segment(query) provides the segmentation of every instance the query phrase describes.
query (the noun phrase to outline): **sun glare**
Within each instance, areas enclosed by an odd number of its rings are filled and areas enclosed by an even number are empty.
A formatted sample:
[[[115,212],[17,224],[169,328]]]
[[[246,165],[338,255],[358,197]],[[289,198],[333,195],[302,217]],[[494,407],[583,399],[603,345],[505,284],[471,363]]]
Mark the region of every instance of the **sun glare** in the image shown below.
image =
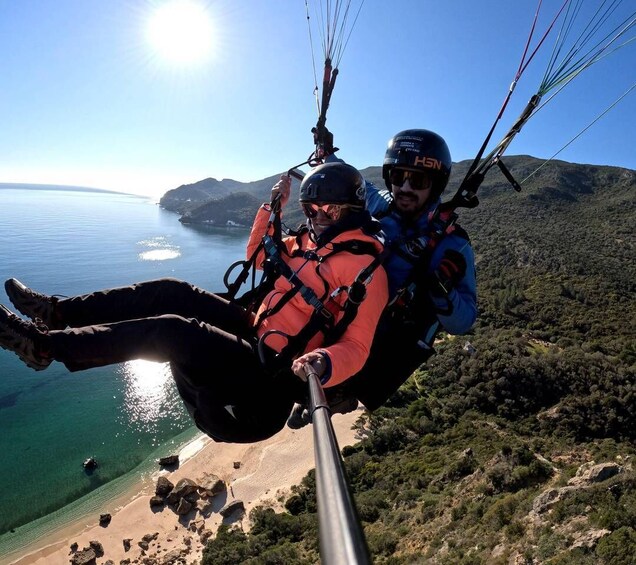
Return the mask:
[[[158,56],[167,61],[176,64],[194,64],[203,62],[211,56],[213,50],[214,32],[212,20],[206,8],[202,3],[191,0],[168,0],[157,8],[150,18],[147,29],[148,40]]]

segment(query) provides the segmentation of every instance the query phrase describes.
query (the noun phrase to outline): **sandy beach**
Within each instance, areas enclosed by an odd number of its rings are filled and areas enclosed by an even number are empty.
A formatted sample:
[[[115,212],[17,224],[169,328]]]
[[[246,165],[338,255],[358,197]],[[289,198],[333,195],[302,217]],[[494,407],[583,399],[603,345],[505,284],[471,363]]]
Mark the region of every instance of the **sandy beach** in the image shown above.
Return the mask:
[[[76,543],[79,550],[89,547],[89,542],[98,541],[103,548],[103,556],[97,558],[97,564],[111,560],[117,564],[126,559],[139,564],[144,557],[162,563],[177,552],[185,556],[187,563],[197,563],[201,558],[205,537],[214,534],[221,523],[238,523],[244,530],[249,528],[247,515],[254,506],[265,504],[280,508],[280,502],[314,465],[312,426],[298,430],[284,429],[275,436],[265,441],[253,444],[219,444],[202,435],[180,452],[180,465],[174,471],[158,470],[146,484],[140,484],[125,500],[113,502],[119,506],[101,509],[95,516],[89,516],[82,522],[66,527],[55,534],[53,539],[43,540],[25,549],[22,555],[6,560],[0,557],[0,563],[16,565],[67,565],[72,557],[71,546]],[[227,490],[206,501],[198,501],[199,507],[180,517],[171,507],[150,508],[150,500],[154,493],[156,481],[161,474],[174,484],[186,477],[198,483],[215,474],[224,482]],[[356,444],[355,432],[350,428],[361,413],[359,409],[346,415],[336,414],[332,419],[340,447]],[[236,513],[223,519],[218,510],[232,501],[243,501],[245,514]],[[107,527],[99,524],[99,514],[107,512],[113,517]],[[129,549],[125,548],[124,539],[131,540]]]

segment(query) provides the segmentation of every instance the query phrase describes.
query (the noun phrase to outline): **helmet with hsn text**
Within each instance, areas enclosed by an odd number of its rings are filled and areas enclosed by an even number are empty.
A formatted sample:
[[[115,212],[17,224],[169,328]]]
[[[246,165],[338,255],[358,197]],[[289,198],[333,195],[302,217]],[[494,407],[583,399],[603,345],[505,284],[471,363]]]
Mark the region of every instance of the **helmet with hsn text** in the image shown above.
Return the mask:
[[[366,184],[359,171],[352,166],[344,163],[335,162],[320,165],[312,169],[306,174],[301,183],[299,201],[303,203],[337,204],[348,205],[355,208],[364,208],[366,200]]]
[[[432,195],[436,198],[440,196],[447,185],[451,170],[452,164],[449,148],[443,138],[434,132],[423,129],[410,129],[399,132],[389,140],[388,146],[384,159],[382,172],[387,188],[391,190],[390,174],[392,167],[398,167],[413,170],[427,171],[431,174],[433,181]]]

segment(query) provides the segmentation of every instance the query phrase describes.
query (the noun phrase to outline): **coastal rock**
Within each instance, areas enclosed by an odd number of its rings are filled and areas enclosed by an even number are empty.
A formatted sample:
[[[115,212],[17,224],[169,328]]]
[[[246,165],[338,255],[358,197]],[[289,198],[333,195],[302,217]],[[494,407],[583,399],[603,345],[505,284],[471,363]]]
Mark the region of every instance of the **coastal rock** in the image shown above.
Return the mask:
[[[151,508],[162,507],[164,506],[165,500],[160,496],[154,496],[150,498],[149,504]]]
[[[111,521],[112,517],[110,513],[104,513],[106,514],[101,514],[99,520],[99,525],[103,527],[105,527],[109,525]]]
[[[181,498],[175,510],[175,512],[179,515],[184,515],[191,511],[193,507],[193,504],[184,498]]]
[[[149,533],[144,535],[140,541],[136,544],[142,549],[142,555],[149,549],[150,543],[154,541],[158,538],[159,532],[155,532],[151,534]]]
[[[95,565],[97,556],[95,552],[92,548],[88,548],[77,552],[73,556],[70,561],[72,565]]]
[[[225,482],[220,478],[216,475],[211,473],[205,475],[199,482],[200,489],[205,496],[212,497],[223,492],[227,489]]]
[[[90,548],[94,550],[97,557],[100,557],[104,555],[104,552],[102,544],[98,541],[91,540],[89,543]]]
[[[179,502],[181,498],[173,491],[165,498],[164,502],[170,506],[172,507],[176,506]]]
[[[235,469],[239,469],[241,465],[241,462],[239,461],[235,461],[233,464],[233,468]]]
[[[85,470],[91,471],[97,468],[98,466],[97,460],[93,457],[89,457],[83,462],[83,466]]]
[[[191,521],[188,527],[191,531],[199,533],[204,529],[205,525],[205,520],[201,519],[197,519],[199,520],[195,520]]]
[[[162,565],[185,565],[186,561],[186,557],[180,549],[175,549],[163,555]]]
[[[125,538],[124,540],[123,538],[123,543],[124,551],[126,552],[130,550],[131,546],[132,538]]]
[[[190,494],[198,492],[199,485],[189,478],[185,478],[178,481],[171,494],[175,494],[179,497],[184,497]]]
[[[164,457],[160,458],[158,462],[161,467],[168,467],[175,466],[179,464],[179,456],[177,455],[171,455]]]
[[[144,535],[142,538],[143,541],[148,542],[154,541],[158,538],[159,534],[159,532],[155,532],[151,534],[149,533]]]
[[[197,502],[200,498],[199,492],[198,490],[185,495],[183,498],[189,502],[193,504]]]
[[[80,551],[76,551],[69,562],[73,565],[96,565],[96,559],[104,555],[103,545],[99,542],[93,540],[89,542],[89,546],[84,548]],[[78,546],[75,542],[71,548],[75,547],[75,551]]]
[[[236,514],[237,515],[241,514],[242,515],[245,511],[245,507],[243,501],[239,500],[235,500],[225,505],[223,508],[221,508],[219,512],[224,518],[232,516]]]
[[[198,491],[200,486],[189,478],[185,478],[180,480],[168,495],[165,500],[166,503],[172,507],[179,505],[184,499],[191,504],[197,501],[199,497]]]
[[[203,498],[196,501],[195,505],[199,513],[203,515],[208,515],[212,513],[213,509],[213,504],[209,498],[203,499]]]
[[[157,481],[155,490],[155,494],[159,496],[167,496],[174,488],[174,484],[165,477],[164,476],[160,476]]]

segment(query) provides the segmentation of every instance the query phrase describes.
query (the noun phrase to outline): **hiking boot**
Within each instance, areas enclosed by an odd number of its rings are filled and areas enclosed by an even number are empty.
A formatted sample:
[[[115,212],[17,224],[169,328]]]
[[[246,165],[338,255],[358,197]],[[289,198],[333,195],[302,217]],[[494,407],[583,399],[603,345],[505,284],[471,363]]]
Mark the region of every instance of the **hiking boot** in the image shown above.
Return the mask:
[[[311,418],[307,407],[303,404],[296,403],[293,408],[291,413],[287,421],[287,426],[292,429],[300,429],[311,423]]]
[[[0,304],[0,347],[13,352],[28,366],[37,371],[46,369],[52,361],[45,345],[46,333],[38,328],[34,323],[23,320]]]
[[[15,278],[10,278],[5,283],[5,290],[8,297],[19,312],[35,321],[41,322],[48,328],[53,330],[64,329],[65,325],[61,321],[56,312],[57,297],[49,296],[37,292],[30,289]]]

